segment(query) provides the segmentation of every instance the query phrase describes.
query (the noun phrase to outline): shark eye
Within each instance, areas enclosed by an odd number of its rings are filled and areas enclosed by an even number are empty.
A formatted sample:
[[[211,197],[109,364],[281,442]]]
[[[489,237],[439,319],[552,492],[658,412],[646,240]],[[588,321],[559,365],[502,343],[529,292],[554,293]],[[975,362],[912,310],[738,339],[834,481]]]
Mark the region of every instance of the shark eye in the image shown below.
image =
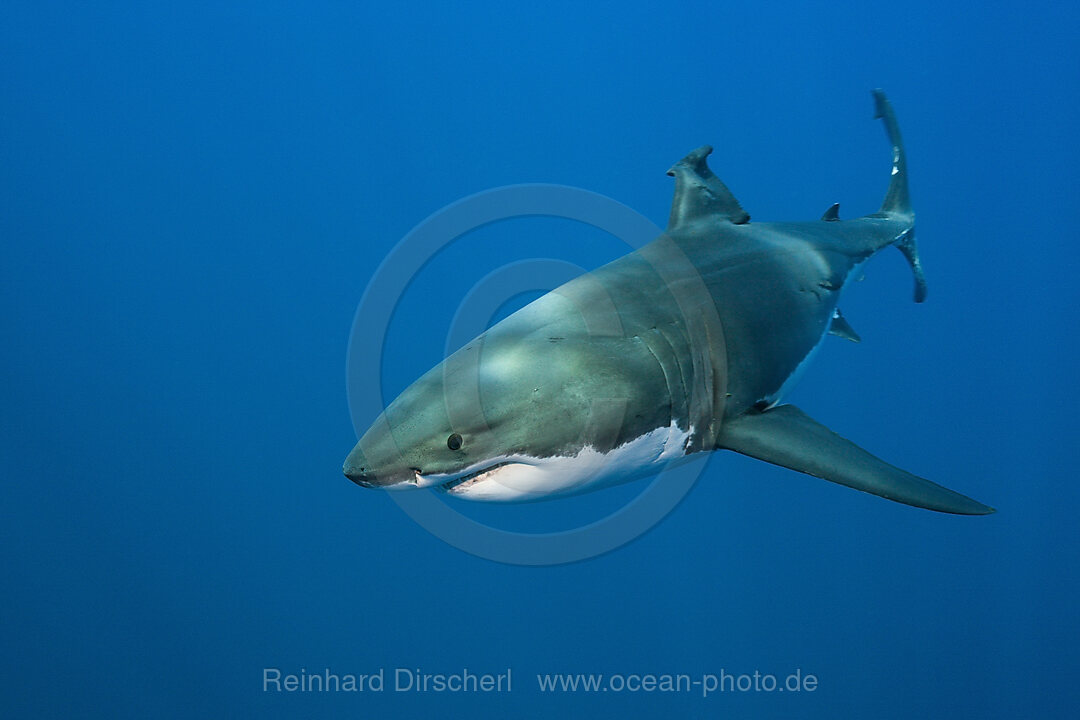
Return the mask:
[[[455,451],[461,448],[463,441],[462,436],[456,433],[452,433],[447,440],[447,445],[449,449]]]

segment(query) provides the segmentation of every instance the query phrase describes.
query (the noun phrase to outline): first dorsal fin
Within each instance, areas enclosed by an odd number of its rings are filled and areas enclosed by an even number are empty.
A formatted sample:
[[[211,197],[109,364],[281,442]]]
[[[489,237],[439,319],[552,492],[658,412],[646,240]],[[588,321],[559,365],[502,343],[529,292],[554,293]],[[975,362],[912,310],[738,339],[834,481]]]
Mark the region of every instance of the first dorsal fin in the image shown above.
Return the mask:
[[[693,151],[673,166],[666,174],[676,178],[676,188],[668,225],[669,230],[704,217],[724,218],[735,224],[746,224],[750,218],[730,191],[708,167],[706,159],[713,149],[708,144]]]
[[[821,220],[829,222],[839,221],[839,203],[834,203],[822,216]]]

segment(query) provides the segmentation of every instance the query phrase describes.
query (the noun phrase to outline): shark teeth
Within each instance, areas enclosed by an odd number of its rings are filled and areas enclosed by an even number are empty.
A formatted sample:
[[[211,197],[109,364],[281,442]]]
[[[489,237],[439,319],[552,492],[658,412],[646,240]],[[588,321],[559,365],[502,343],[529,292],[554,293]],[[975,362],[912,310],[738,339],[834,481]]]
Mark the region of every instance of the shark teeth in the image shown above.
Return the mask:
[[[467,484],[496,469],[513,463],[507,461],[503,461],[477,470],[439,485],[437,489],[444,492],[450,492],[457,488]]]

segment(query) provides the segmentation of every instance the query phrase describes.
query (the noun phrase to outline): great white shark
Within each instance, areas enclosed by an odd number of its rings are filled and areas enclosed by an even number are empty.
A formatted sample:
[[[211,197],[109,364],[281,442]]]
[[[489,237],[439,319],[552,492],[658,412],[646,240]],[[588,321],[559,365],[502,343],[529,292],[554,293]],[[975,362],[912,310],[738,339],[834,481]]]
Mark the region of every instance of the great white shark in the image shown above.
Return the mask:
[[[344,463],[344,475],[365,488],[436,489],[456,497],[490,501],[534,501],[584,492],[658,472],[666,465],[705,451],[730,450],[902,503],[941,512],[974,515],[994,512],[989,506],[886,463],[782,400],[829,333],[859,341],[837,308],[841,293],[866,261],[886,247],[897,247],[910,264],[915,278],[915,302],[925,300],[926,284],[917,249],[904,149],[895,113],[883,92],[874,91],[875,115],[883,121],[892,149],[891,179],[878,212],[842,221],[835,204],[818,220],[806,222],[754,222],[707,164],[709,145],[692,152],[668,170],[677,186],[666,232],[648,245],[557,288],[499,322],[418,379],[395,399],[360,439]]]

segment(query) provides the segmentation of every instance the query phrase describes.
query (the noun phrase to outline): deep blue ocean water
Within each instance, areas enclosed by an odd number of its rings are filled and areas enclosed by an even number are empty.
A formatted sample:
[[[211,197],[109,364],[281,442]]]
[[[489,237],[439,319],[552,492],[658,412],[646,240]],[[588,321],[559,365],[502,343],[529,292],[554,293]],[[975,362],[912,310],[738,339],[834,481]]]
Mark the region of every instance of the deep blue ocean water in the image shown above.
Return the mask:
[[[0,419],[1,713],[11,717],[1063,717],[1079,702],[1076,366],[1078,10],[1067,3],[780,3],[459,5],[39,2],[10,4],[0,27]],[[831,338],[790,400],[882,457],[997,507],[993,517],[957,517],[916,510],[729,453],[714,456],[691,494],[650,532],[611,553],[565,566],[525,567],[480,560],[427,533],[384,493],[360,489],[341,476],[341,462],[356,439],[345,388],[345,357],[357,304],[383,258],[415,225],[448,204],[482,190],[517,183],[559,183],[601,193],[664,225],[673,187],[664,170],[696,145],[713,143],[712,166],[756,219],[815,219],[834,201],[845,218],[876,211],[887,184],[889,152],[868,91],[887,89],[905,134],[930,299],[912,304],[910,272],[896,251],[877,257],[841,303],[862,344]],[[613,236],[568,220],[524,217],[469,232],[429,261],[401,298],[382,352],[382,390],[391,397],[445,356],[447,329],[462,298],[486,274],[524,258],[552,258],[592,269],[628,251]],[[537,674],[722,674],[814,675],[815,690],[795,692],[540,692]],[[536,532],[577,526],[632,499],[649,481],[535,507],[454,507],[490,525]],[[511,693],[394,691],[395,668],[431,673],[512,673]],[[284,673],[386,674],[383,692],[278,692],[263,683],[267,667]],[[508,298],[502,315],[536,294]]]

